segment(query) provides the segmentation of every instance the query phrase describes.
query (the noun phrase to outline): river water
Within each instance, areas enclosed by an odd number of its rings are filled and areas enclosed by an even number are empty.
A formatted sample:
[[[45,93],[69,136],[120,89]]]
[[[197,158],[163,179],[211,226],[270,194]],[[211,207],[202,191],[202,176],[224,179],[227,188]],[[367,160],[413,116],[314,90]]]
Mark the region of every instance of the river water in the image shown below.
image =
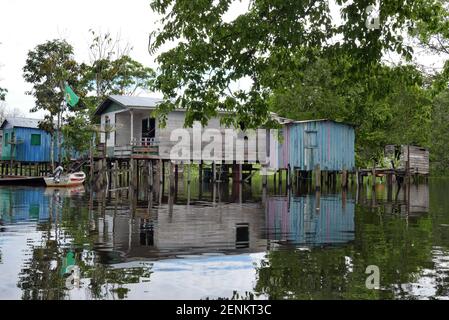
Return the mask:
[[[160,204],[155,200],[133,202],[121,197],[111,198],[79,188],[62,190],[48,188],[0,187],[0,299],[435,299],[448,299],[449,293],[449,180],[435,179],[424,185],[413,185],[407,188],[388,190],[381,184],[374,188],[365,185],[360,190],[338,191],[324,191],[320,194],[279,191],[270,188],[265,192],[255,185],[242,187],[221,184],[217,186],[181,183],[175,196],[164,195]],[[366,286],[372,265],[379,270],[379,287]]]

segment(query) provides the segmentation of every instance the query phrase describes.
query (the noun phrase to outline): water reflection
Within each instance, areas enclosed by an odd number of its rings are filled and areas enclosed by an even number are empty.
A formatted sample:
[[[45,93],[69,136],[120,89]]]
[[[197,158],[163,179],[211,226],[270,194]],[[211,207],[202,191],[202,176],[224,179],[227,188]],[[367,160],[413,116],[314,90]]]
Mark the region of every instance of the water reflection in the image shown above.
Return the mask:
[[[370,187],[367,187],[361,190],[358,195],[358,201],[365,206],[373,208],[382,208],[386,213],[393,214],[397,214],[407,216],[418,216],[429,212],[429,185],[425,184],[418,184],[404,185],[400,187],[395,186],[389,189],[383,184],[377,184],[374,188]]]
[[[354,222],[355,202],[352,200],[347,200],[341,195],[329,195],[321,196],[318,192],[317,194],[307,195],[299,197],[289,196],[279,197],[269,197],[267,200],[266,218],[267,222],[267,237],[271,240],[276,240],[283,243],[289,243],[297,245],[306,245],[317,246],[339,244],[343,244],[348,242],[354,240]]]
[[[177,195],[157,194],[146,196],[152,201],[131,201],[81,189],[0,188],[0,298],[45,299],[212,299],[220,298],[251,299],[289,299],[408,298],[448,297],[449,283],[448,251],[449,241],[449,201],[444,191],[449,182],[436,182],[429,185],[413,185],[403,189],[388,190],[382,185],[348,192],[276,195],[271,191],[223,184],[217,185],[193,184],[189,188],[180,181]],[[378,265],[381,271],[381,290],[370,290],[365,287],[367,265]],[[73,266],[79,267],[80,281],[67,289]]]

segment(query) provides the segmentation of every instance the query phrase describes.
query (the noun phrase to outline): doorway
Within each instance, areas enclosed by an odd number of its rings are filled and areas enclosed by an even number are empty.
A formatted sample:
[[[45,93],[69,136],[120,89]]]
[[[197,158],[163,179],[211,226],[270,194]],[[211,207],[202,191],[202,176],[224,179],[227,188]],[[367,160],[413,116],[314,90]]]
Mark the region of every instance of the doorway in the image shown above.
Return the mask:
[[[153,143],[154,141],[155,135],[156,123],[155,118],[147,118],[142,120],[142,142],[145,143]]]

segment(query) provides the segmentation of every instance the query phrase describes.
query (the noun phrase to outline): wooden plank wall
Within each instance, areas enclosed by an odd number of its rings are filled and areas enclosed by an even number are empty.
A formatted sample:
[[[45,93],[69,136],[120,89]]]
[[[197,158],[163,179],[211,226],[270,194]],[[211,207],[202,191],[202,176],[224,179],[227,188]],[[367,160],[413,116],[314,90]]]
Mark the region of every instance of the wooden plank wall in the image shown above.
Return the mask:
[[[208,126],[202,127],[202,139],[201,150],[205,151],[204,153],[209,154],[207,151],[212,151],[213,148],[211,144],[212,140],[221,137],[221,145],[222,161],[227,159],[231,162],[235,159],[239,160],[256,159],[248,162],[259,162],[264,163],[267,161],[266,152],[266,146],[267,142],[266,135],[266,130],[259,140],[255,131],[248,132],[244,132],[240,130],[235,130],[221,126],[219,118],[214,118],[209,121]],[[164,159],[170,159],[170,153],[175,144],[178,150],[184,148],[190,151],[190,158],[197,162],[199,157],[194,154],[193,144],[195,139],[200,139],[193,135],[199,133],[199,130],[191,128],[184,128],[185,112],[174,111],[168,115],[166,127],[157,129],[156,142],[159,146],[159,154]],[[176,139],[175,129],[183,129],[188,131],[190,139],[181,139],[179,136],[177,141],[171,141],[172,133]],[[235,138],[231,139],[225,139],[226,133],[233,132]],[[215,129],[217,130],[207,132],[203,129]],[[244,155],[244,159],[239,159],[238,154]],[[183,157],[183,160],[190,160],[186,157]],[[249,138],[245,143],[245,137]],[[203,160],[213,160],[207,158]],[[232,153],[227,152],[232,150]],[[230,157],[225,159],[225,156]]]

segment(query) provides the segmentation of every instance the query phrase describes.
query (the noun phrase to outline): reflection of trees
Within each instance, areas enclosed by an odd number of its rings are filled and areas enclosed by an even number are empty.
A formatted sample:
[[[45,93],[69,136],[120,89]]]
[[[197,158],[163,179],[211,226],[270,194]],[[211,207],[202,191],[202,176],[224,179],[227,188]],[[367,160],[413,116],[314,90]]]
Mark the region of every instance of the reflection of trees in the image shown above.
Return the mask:
[[[37,224],[37,229],[43,235],[39,244],[29,243],[31,253],[28,260],[24,264],[19,276],[18,287],[22,289],[22,299],[64,299],[69,296],[69,292],[65,286],[68,274],[65,274],[65,257],[69,251],[74,252],[74,264],[80,268],[81,276],[81,287],[85,289],[90,296],[95,299],[107,298],[116,299],[124,299],[129,290],[126,286],[127,284],[138,283],[143,279],[149,280],[151,272],[151,267],[146,265],[141,267],[123,268],[114,268],[96,263],[99,259],[98,255],[94,250],[94,246],[98,239],[98,233],[92,226],[92,219],[97,219],[97,213],[93,213],[79,203],[68,197],[57,202],[53,201],[50,206],[50,220]]]
[[[362,208],[358,208],[355,220],[356,230],[356,237],[354,242],[344,247],[322,248],[314,248],[309,251],[279,250],[269,252],[265,261],[257,268],[258,280],[255,290],[256,294],[265,294],[272,299],[364,299],[405,297],[405,293],[401,292],[396,289],[398,285],[415,280],[423,268],[431,267],[432,229],[432,220],[428,216],[417,218],[413,220],[390,216],[386,216],[383,212],[371,212]],[[370,290],[365,287],[366,277],[365,270],[368,265],[377,265],[380,269],[380,283],[382,290]]]
[[[83,273],[83,277],[90,278],[89,289],[94,299],[102,299],[110,297],[115,298],[115,296],[120,299],[124,299],[129,291],[124,285],[139,283],[142,278],[149,279],[152,272],[149,267],[118,268],[116,269],[107,267],[103,265],[98,265],[94,268],[89,268]]]
[[[45,300],[56,299],[64,299],[66,295],[64,288],[65,284],[65,279],[60,275],[61,267],[61,259],[56,241],[51,239],[51,222],[39,225],[39,229],[43,231],[41,245],[37,246],[30,244],[32,253],[28,261],[26,261],[19,275],[19,280],[18,287],[22,289],[22,299],[41,299]]]

